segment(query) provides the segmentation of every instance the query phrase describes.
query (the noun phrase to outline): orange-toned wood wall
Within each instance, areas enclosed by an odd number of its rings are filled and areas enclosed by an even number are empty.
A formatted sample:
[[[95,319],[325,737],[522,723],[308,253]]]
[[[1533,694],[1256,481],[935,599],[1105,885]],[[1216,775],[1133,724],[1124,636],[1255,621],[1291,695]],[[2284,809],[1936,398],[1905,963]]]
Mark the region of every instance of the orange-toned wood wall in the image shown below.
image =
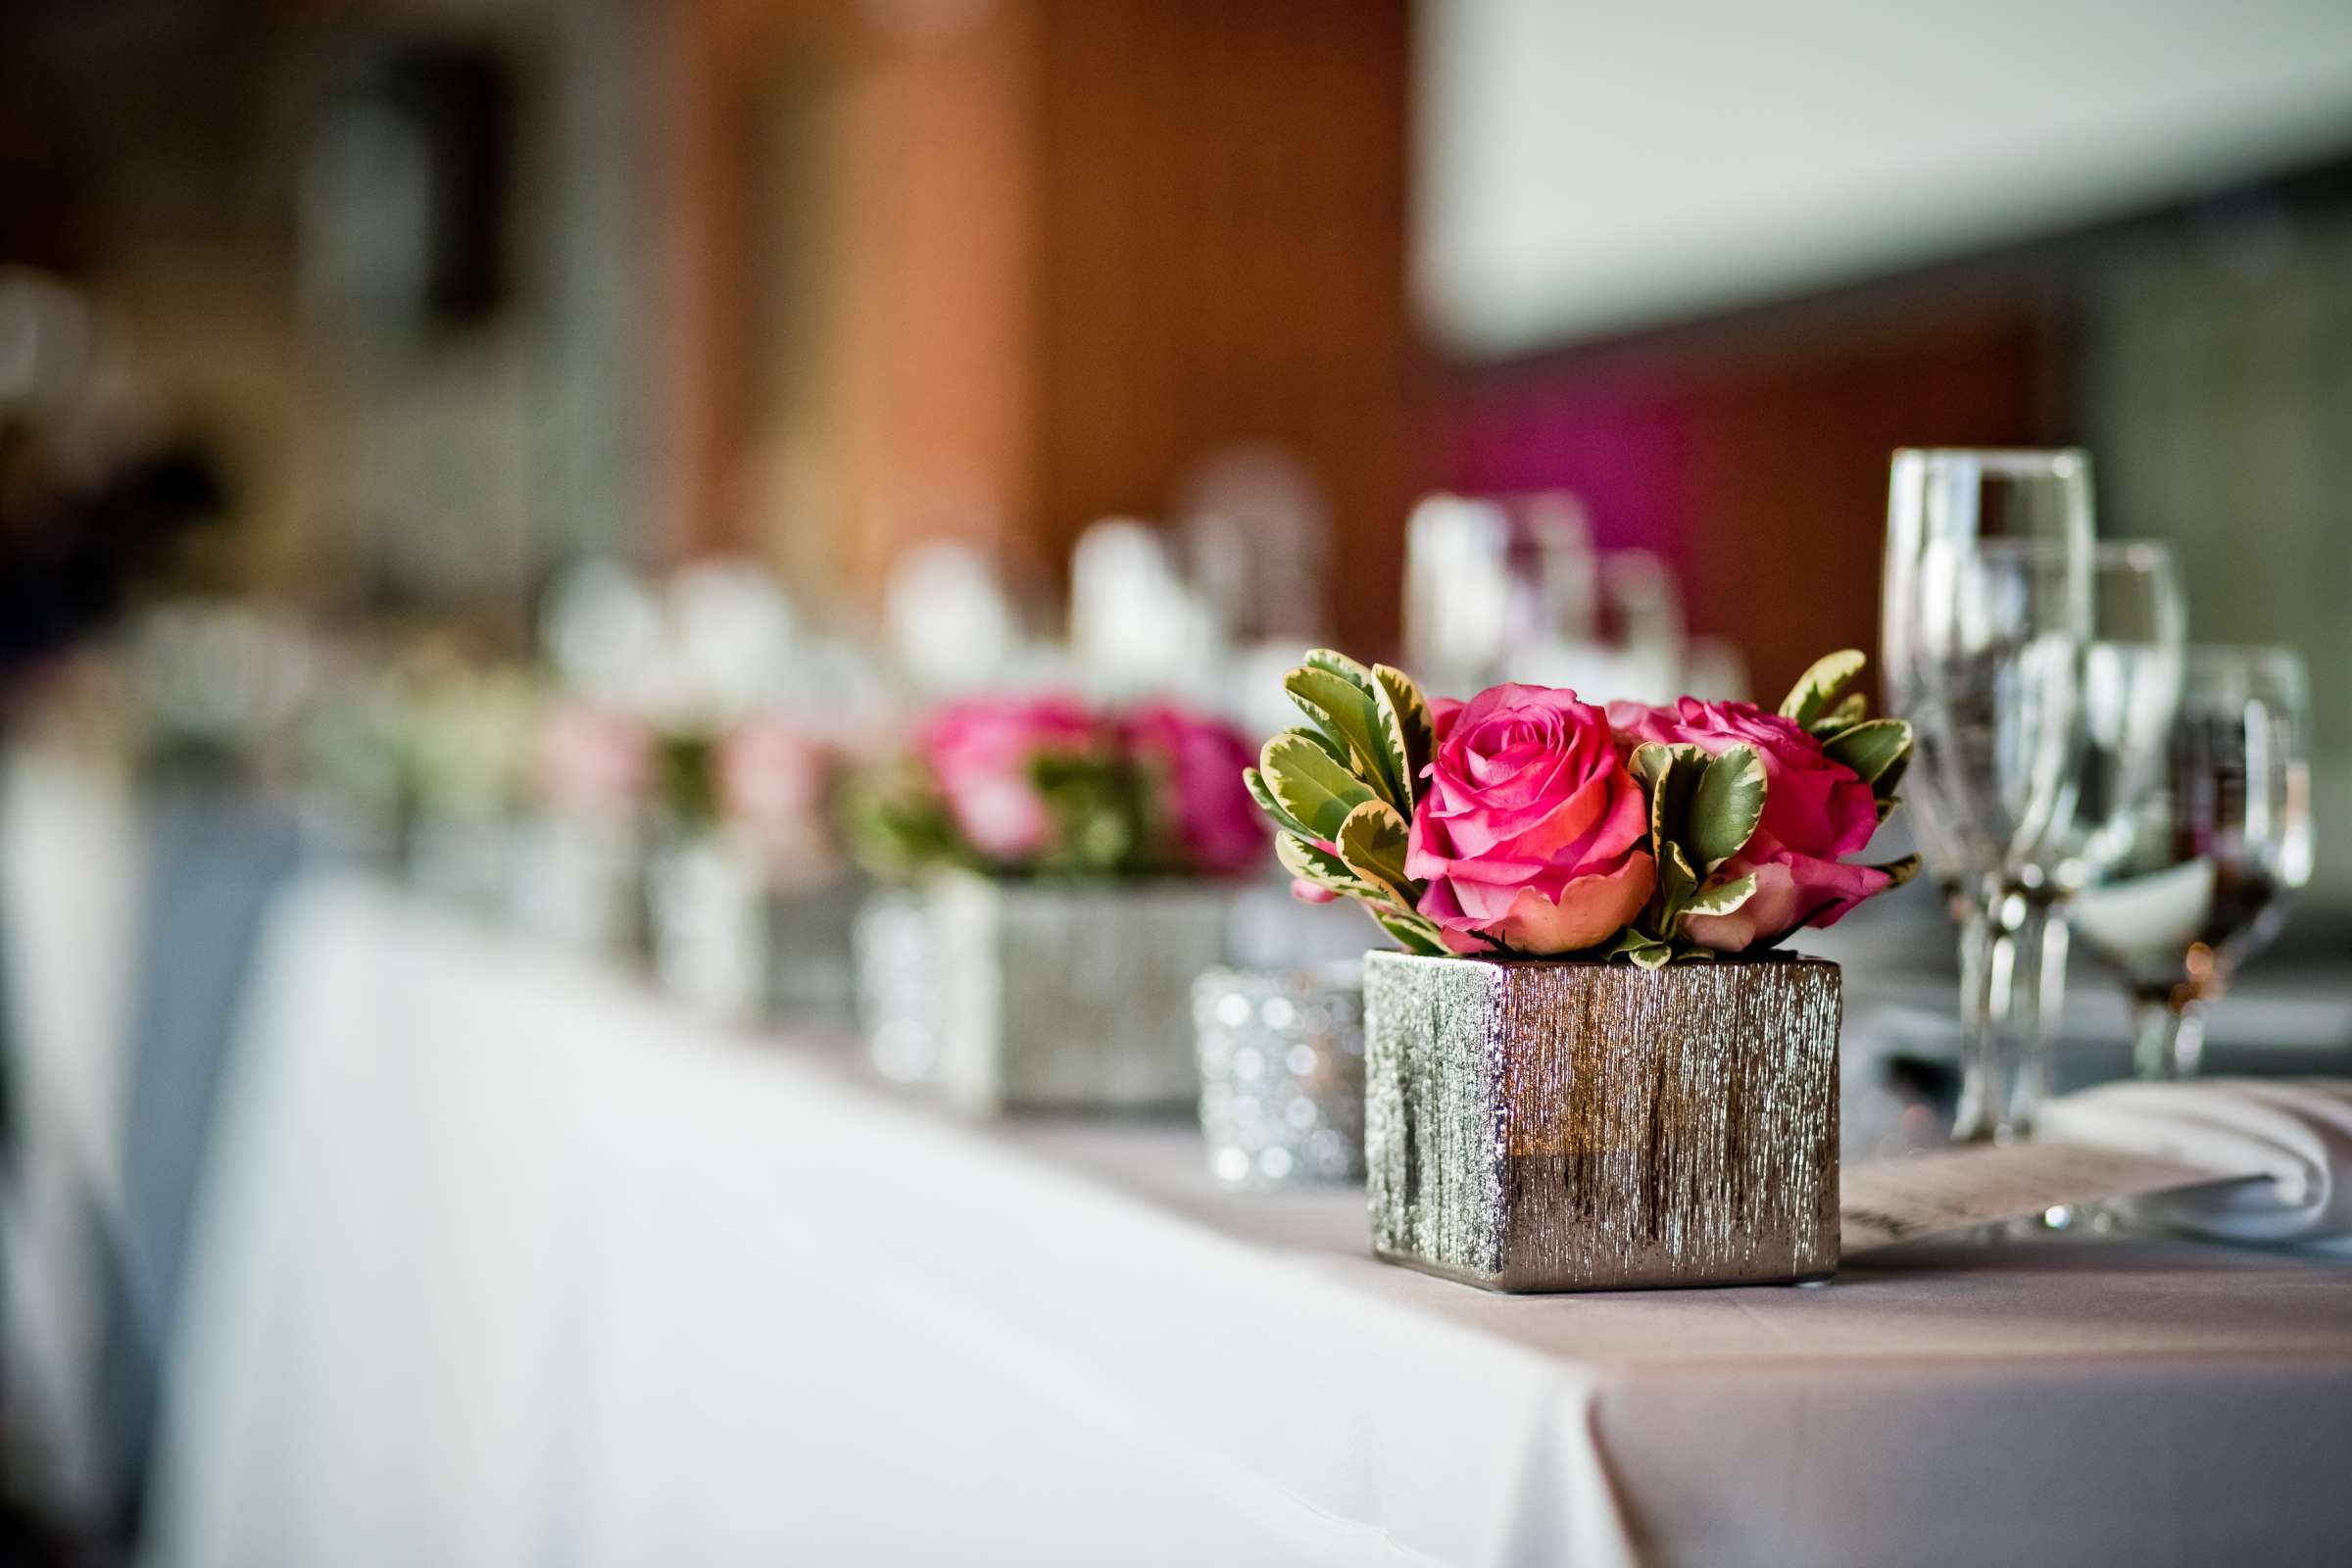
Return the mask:
[[[710,9],[680,8],[667,91],[668,340],[661,376],[664,539],[671,555],[741,545],[775,555],[806,587],[865,598],[909,542],[948,532],[992,542],[1010,565],[1055,579],[1080,529],[1103,514],[1160,515],[1189,465],[1223,443],[1268,440],[1295,451],[1330,494],[1340,534],[1337,629],[1360,642],[1393,631],[1403,515],[1425,472],[1414,448],[1415,346],[1405,288],[1407,0],[982,0],[871,7],[733,0]],[[798,123],[785,169],[760,125]],[[809,268],[782,265],[813,225]]]

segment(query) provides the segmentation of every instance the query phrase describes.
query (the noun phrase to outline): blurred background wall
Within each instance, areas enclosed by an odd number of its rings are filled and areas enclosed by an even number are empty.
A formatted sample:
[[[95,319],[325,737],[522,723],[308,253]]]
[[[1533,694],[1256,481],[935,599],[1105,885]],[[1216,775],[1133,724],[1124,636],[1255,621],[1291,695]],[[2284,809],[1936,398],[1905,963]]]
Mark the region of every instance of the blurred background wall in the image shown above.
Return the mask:
[[[1886,451],[1897,444],[2087,443],[2100,461],[2104,531],[2170,537],[2188,562],[2199,636],[2295,642],[2318,670],[2322,821],[2352,812],[2352,694],[2327,676],[2352,657],[2342,468],[2352,445],[2352,9],[2314,0],[2215,7],[1814,4],[1771,11],[1696,0],[1641,16],[1517,0],[11,0],[0,72],[1,261],[49,269],[91,292],[154,414],[202,438],[225,473],[231,514],[174,563],[182,581],[336,607],[453,613],[518,640],[537,588],[567,560],[605,553],[658,565],[723,549],[763,556],[818,617],[858,626],[911,544],[945,536],[975,541],[1042,607],[1056,602],[1078,531],[1108,514],[1166,518],[1219,452],[1277,450],[1321,491],[1334,523],[1325,611],[1332,636],[1373,652],[1396,643],[1405,516],[1422,491],[1575,490],[1601,547],[1644,546],[1678,570],[1693,629],[1737,644],[1758,691],[1777,690],[1819,646],[1873,642]]]

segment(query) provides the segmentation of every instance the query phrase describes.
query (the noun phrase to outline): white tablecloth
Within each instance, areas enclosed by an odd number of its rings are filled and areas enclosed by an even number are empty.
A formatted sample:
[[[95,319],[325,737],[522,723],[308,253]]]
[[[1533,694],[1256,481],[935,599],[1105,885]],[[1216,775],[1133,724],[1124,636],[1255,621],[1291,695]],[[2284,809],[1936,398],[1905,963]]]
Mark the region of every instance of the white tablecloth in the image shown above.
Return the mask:
[[[750,1040],[696,1024],[627,983],[349,880],[311,879],[279,907],[223,1105],[155,1499],[156,1560],[188,1565],[903,1563],[2352,1562],[2352,1271],[2248,1252],[2087,1242],[1898,1253],[1824,1288],[1520,1298],[1492,1297],[1370,1261],[1358,1191],[1246,1199],[1217,1192],[1185,1129],[1064,1122],[986,1129],[954,1124],[866,1081],[845,1045]]]

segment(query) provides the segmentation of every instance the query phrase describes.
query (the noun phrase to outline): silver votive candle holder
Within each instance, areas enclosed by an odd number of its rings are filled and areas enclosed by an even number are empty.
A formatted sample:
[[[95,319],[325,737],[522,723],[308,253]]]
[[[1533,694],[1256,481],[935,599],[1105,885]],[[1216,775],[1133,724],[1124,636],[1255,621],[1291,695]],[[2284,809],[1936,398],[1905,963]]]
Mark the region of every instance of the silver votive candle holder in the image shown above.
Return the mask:
[[[1306,1183],[1358,1181],[1364,1176],[1365,1048],[1360,967],[1347,964],[1315,968],[1211,968],[1194,982],[1193,1006],[1200,1083],[1200,1115],[1211,1172],[1222,1184],[1239,1189],[1265,1190]]]

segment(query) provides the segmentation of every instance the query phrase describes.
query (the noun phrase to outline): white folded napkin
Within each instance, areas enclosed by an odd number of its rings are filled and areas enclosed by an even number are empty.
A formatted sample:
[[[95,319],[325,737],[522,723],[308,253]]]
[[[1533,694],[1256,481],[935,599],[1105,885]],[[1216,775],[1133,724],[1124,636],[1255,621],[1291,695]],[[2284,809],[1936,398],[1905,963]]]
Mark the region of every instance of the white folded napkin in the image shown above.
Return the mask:
[[[2120,1082],[2096,1087],[2046,1102],[2037,1120],[2036,1137],[2175,1159],[2208,1168],[2272,1178],[2158,1195],[2135,1200],[2135,1211],[2168,1226],[2220,1239],[2352,1248],[2352,1080],[2219,1078],[2181,1082]]]

